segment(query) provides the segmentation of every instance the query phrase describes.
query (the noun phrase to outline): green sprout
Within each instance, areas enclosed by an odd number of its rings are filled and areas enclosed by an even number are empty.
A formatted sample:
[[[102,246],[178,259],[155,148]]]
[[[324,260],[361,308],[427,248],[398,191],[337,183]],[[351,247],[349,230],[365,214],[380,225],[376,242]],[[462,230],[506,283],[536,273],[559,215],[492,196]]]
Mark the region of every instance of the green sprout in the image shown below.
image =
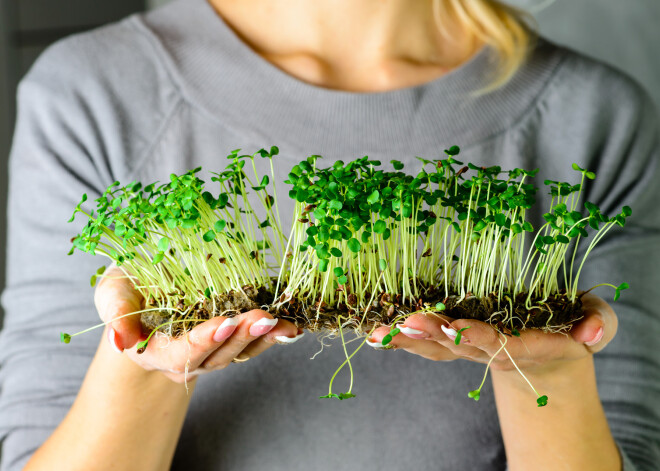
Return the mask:
[[[471,328],[471,326],[467,326],[467,327],[459,329],[454,340],[455,345],[459,345],[461,341],[462,337],[462,332],[470,328]]]
[[[520,369],[506,348],[507,339],[505,336],[503,341],[500,339],[501,346],[496,353],[492,355],[487,365],[481,382],[478,388],[469,392],[468,393],[468,397],[476,401],[479,401],[481,391],[485,383],[489,369],[494,359],[499,355],[501,351],[504,351],[518,372],[537,396],[537,406],[540,407],[547,405],[548,401],[548,396],[539,394],[532,384]]]
[[[124,186],[116,181],[96,201],[96,209],[90,212],[83,208],[87,195],[76,207],[72,219],[78,214],[86,216],[87,221],[80,234],[73,238],[71,253],[75,250],[106,256],[135,281],[135,287],[151,305],[166,311],[210,301],[210,315],[220,315],[221,296],[231,292],[241,293],[245,298],[250,290],[272,292],[274,288],[272,275],[283,263],[286,238],[282,233],[275,188],[267,175],[260,177],[255,162],[257,158],[269,160],[272,173],[272,158],[280,152],[276,146],[267,151],[263,149],[252,155],[241,155],[238,148],[227,157],[231,161],[224,172],[212,174],[211,181],[217,184],[216,193],[212,192],[197,175],[201,167],[180,175],[171,174],[169,182],[162,184],[154,183],[144,186],[137,181]],[[92,287],[103,272],[102,268],[89,280]],[[254,171],[251,178],[245,169],[248,165]],[[258,212],[254,203],[262,208]],[[263,220],[257,214],[265,214]]]
[[[358,297],[358,306],[363,307],[370,294],[375,291],[401,297],[404,303],[418,299],[429,287],[443,287],[445,295],[458,295],[459,301],[469,296],[484,298],[494,293],[498,303],[507,296],[516,300],[524,292],[526,309],[541,305],[560,292],[560,274],[564,275],[567,297],[575,303],[580,272],[585,260],[597,242],[615,225],[623,225],[631,210],[626,206],[620,215],[606,218],[593,203],[585,203],[588,214],[580,212],[578,207],[583,184],[572,184],[546,180],[552,196],[551,211],[545,215],[546,224],[536,230],[526,218],[527,212],[535,203],[536,186],[525,182],[537,172],[518,169],[504,173],[500,167],[479,167],[454,160],[460,149],[453,147],[446,151],[448,158],[434,161],[420,159],[427,167],[415,177],[401,172],[402,164],[396,163],[396,173],[379,170],[380,162],[365,157],[346,163],[338,161],[328,168],[317,168],[315,156],[294,166],[287,181],[292,187],[288,195],[295,200],[294,222],[288,242],[291,255],[280,275],[280,285],[286,284],[287,299],[301,292],[318,300],[315,321],[321,317],[319,306],[345,303],[351,292]],[[577,271],[572,270],[579,241],[589,236],[588,228],[597,231]],[[535,234],[531,248],[525,257],[525,233]],[[581,172],[582,180],[596,176],[574,165]],[[387,267],[381,267],[379,260],[389,260]],[[315,273],[310,272],[309,267],[318,267]]]
[[[106,267],[102,265],[90,279],[90,286],[93,287],[96,285],[97,278],[102,275],[105,271]]]
[[[559,331],[580,317],[582,292],[577,291],[584,264],[596,246],[614,227],[623,227],[633,211],[626,205],[616,216],[605,215],[598,206],[582,199],[585,181],[596,179],[596,174],[575,164],[576,182],[544,180],[551,202],[539,228],[527,220],[539,189],[533,182],[538,170],[504,170],[499,166],[485,167],[457,160],[461,148],[452,145],[439,159],[418,158],[423,168],[414,175],[404,172],[403,162],[390,160],[393,171],[383,169],[380,161],[366,157],[322,167],[319,155],[312,155],[293,166],[285,183],[289,185],[288,195],[294,202],[288,238],[280,218],[272,161],[280,150],[274,146],[249,155],[231,151],[225,171],[212,174],[209,186],[199,178],[201,167],[180,175],[171,174],[168,183],[114,183],[95,201],[96,207],[91,211],[85,194],[77,205],[71,220],[80,214],[87,218],[81,232],[72,241],[74,250],[105,256],[123,270],[146,301],[146,311],[157,311],[162,318],[148,327],[163,330],[171,336],[181,335],[196,323],[230,310],[237,313],[261,306],[277,317],[283,317],[309,330],[339,332],[346,357],[331,379],[327,397],[345,399],[352,397],[353,373],[350,359],[364,345],[348,355],[343,330],[351,327],[358,336],[368,335],[382,325],[391,329],[381,342],[387,348],[399,331],[396,322],[418,313],[482,320],[518,338],[523,329],[538,328],[548,332]],[[346,393],[332,393],[333,380],[346,364],[352,376]],[[603,283],[615,290],[615,301],[628,286],[625,282],[618,285]],[[92,287],[104,273],[104,267],[89,279]],[[539,407],[546,404],[548,398],[537,393]],[[64,343],[79,334],[61,334]],[[469,395],[478,401],[481,386]],[[459,345],[465,328],[458,332],[455,341]],[[149,339],[138,344],[138,349],[146,349]],[[568,315],[555,316],[557,309]]]
[[[388,345],[393,339],[396,335],[400,333],[400,329],[398,328],[392,328],[390,332],[386,335],[383,338],[381,343],[384,346]]]

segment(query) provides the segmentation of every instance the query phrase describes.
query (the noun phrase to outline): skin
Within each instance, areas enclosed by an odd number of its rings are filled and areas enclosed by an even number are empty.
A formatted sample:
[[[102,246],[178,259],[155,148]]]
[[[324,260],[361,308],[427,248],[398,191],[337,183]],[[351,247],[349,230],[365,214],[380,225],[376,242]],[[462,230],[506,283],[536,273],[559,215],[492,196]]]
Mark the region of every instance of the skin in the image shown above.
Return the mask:
[[[214,335],[225,317],[218,317],[198,325],[184,338],[173,340],[153,336],[143,354],[137,354],[135,344],[147,337],[142,332],[137,316],[129,316],[109,324],[77,397],[69,413],[47,441],[36,451],[25,470],[51,470],[54,462],[67,463],[68,470],[107,470],[114,469],[164,470],[169,468],[198,375],[231,366],[234,358],[254,358],[276,344],[275,336],[295,337],[299,330],[291,323],[281,320],[269,331],[261,335],[251,335],[251,326],[261,319],[273,317],[264,311],[254,310],[235,317],[240,322],[226,340],[214,341]],[[95,303],[101,319],[108,321],[142,308],[143,300],[119,268],[110,268],[95,291]],[[157,401],[144,401],[144,397],[156,397]]]
[[[453,361],[461,358],[485,364],[495,355],[491,364],[492,378],[500,424],[510,470],[553,470],[560,469],[599,470],[621,470],[621,460],[609,429],[596,387],[593,354],[603,349],[616,334],[617,318],[610,306],[599,297],[588,294],[583,297],[585,317],[573,327],[569,334],[547,334],[535,330],[523,331],[520,337],[505,337],[488,324],[473,320],[454,320],[445,316],[425,315],[420,314],[409,317],[402,325],[423,332],[415,335],[399,334],[390,343],[395,347],[434,361]],[[539,392],[549,397],[548,405],[542,409],[536,405],[533,392],[515,368],[508,355],[503,351],[497,354],[505,338],[507,350],[518,366]],[[454,338],[442,331],[442,326],[457,331],[466,327],[459,345],[455,345]],[[383,326],[375,331],[369,340],[380,342],[390,329]],[[599,337],[599,328],[603,329],[602,338],[593,345],[586,345]]]
[[[289,0],[274,2],[267,0],[209,0],[211,4],[233,30],[258,54],[287,73],[303,81],[326,88],[365,92],[377,92],[418,85],[440,77],[469,59],[482,45],[475,38],[469,37],[453,24],[449,24],[445,36],[440,32],[434,20],[430,1],[382,0]]]
[[[27,464],[26,470],[52,469],[52,463],[66,463],[69,470],[139,469],[143,471],[169,469],[197,376],[228,367],[234,358],[254,358],[275,344],[275,336],[295,337],[297,328],[281,319],[270,332],[251,336],[251,325],[270,314],[257,310],[238,315],[239,325],[223,341],[213,337],[224,318],[218,317],[196,326],[183,340],[152,338],[146,351],[138,356],[134,345],[145,337],[136,318],[129,317],[114,321],[108,326],[76,400],[68,415]],[[459,29],[453,21],[443,36],[432,19],[431,1],[387,0],[281,0],[275,4],[270,0],[210,0],[211,5],[253,50],[291,76],[321,87],[361,92],[378,92],[417,85],[437,78],[469,59],[482,45]],[[606,302],[593,296],[585,296],[586,316],[567,336],[524,332],[520,338],[508,338],[507,349],[536,388],[551,397],[548,407],[536,408],[531,391],[504,354],[498,355],[492,365],[492,378],[510,470],[574,469],[607,471],[621,469],[619,454],[611,436],[596,389],[592,354],[605,347],[617,331],[616,315]],[[398,334],[392,343],[398,348],[435,361],[451,361],[462,358],[485,364],[500,346],[497,333],[485,323],[415,315],[407,319],[404,324],[428,334],[425,340]],[[108,272],[97,288],[95,300],[101,318],[108,321],[141,308],[143,301],[129,282],[118,270]],[[465,341],[459,347],[442,331],[441,324],[458,329],[470,326],[463,334]],[[604,330],[603,338],[593,346],[586,346],[601,326]],[[381,340],[388,330],[384,328],[373,332],[371,340]],[[144,401],[143,397],[158,397],[159,401]]]

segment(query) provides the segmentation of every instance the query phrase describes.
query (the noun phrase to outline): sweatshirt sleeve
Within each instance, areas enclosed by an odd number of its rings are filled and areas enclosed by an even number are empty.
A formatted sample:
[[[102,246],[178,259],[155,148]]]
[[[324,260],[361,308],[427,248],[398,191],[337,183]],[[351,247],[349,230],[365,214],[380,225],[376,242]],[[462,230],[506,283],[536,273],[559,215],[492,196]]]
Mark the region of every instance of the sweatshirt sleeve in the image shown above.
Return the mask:
[[[32,454],[60,422],[72,404],[99,339],[98,332],[75,338],[69,346],[59,343],[59,331],[74,332],[96,323],[97,317],[93,303],[93,292],[89,284],[89,275],[105,262],[100,258],[75,256],[67,257],[71,237],[77,233],[77,224],[66,224],[83,192],[91,199],[96,198],[110,179],[108,162],[104,161],[99,131],[86,99],[71,83],[66,65],[57,67],[56,60],[62,58],[60,45],[45,54],[18,87],[18,113],[9,167],[8,237],[7,256],[7,286],[2,299],[5,312],[4,327],[0,335],[0,436],[3,442],[1,470],[20,470]]]
[[[68,346],[59,342],[60,332],[74,333],[98,323],[89,280],[98,267],[107,264],[107,259],[77,252],[69,257],[70,239],[79,232],[84,222],[80,217],[72,224],[66,223],[84,192],[88,195],[87,209],[112,181],[130,178],[130,165],[147,152],[164,117],[157,94],[162,93],[163,77],[158,77],[147,59],[150,52],[124,22],[103,29],[66,39],[48,48],[19,85],[17,118],[9,165],[8,239],[7,246],[7,286],[2,298],[5,313],[4,326],[0,336],[0,438],[2,442],[1,470],[19,470],[58,425],[72,405],[99,341],[101,329],[74,338]],[[130,81],[131,87],[121,85]]]
[[[569,53],[536,108],[542,121],[533,137],[533,151],[538,157],[535,163],[547,179],[561,175],[563,180],[579,183],[579,176],[571,168],[572,161],[595,173],[595,180],[585,182],[584,199],[597,205],[605,215],[614,216],[626,205],[633,208],[624,228],[614,226],[589,255],[579,276],[578,289],[585,290],[601,283],[621,284],[626,281],[631,288],[621,292],[620,300],[613,302],[614,290],[606,286],[593,291],[610,304],[618,319],[618,333],[605,348],[594,356],[599,395],[613,436],[621,452],[625,471],[658,471],[660,460],[660,390],[660,306],[657,299],[660,287],[660,128],[656,109],[650,97],[637,83],[619,71],[578,54]],[[581,242],[576,261],[580,261],[592,239],[593,235]]]
[[[612,288],[599,288],[594,292],[609,302],[617,315],[619,324],[617,334],[611,343],[594,357],[600,397],[613,435],[621,452],[625,471],[656,471],[660,462],[660,358],[656,350],[660,342],[660,308],[656,298],[660,284],[660,151],[658,137],[660,129],[655,109],[649,96],[626,78],[611,81],[607,98],[599,97],[603,114],[611,117],[609,122],[601,121],[595,133],[601,135],[599,146],[594,147],[588,167],[596,172],[597,178],[587,190],[586,199],[595,203],[609,216],[617,214],[625,204],[634,210],[624,228],[614,228],[589,256],[579,279],[580,290],[605,282],[617,285],[623,282],[629,283],[630,289],[622,292],[619,301],[613,302]],[[582,246],[583,252],[589,242],[588,238]]]

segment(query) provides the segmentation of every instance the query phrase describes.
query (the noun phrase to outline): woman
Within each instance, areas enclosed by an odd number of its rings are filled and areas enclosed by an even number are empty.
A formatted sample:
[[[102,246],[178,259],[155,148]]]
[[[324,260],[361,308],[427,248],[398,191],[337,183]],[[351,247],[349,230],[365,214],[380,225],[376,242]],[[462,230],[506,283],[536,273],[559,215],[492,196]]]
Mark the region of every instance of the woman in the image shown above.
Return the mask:
[[[496,2],[483,0],[335,1],[191,0],[60,42],[45,53],[21,85],[17,128],[12,154],[9,283],[4,299],[7,317],[2,339],[2,413],[4,469],[66,469],[446,469],[511,469],[648,470],[660,462],[659,405],[650,399],[660,383],[658,363],[652,352],[660,321],[651,295],[658,283],[660,217],[653,206],[657,197],[657,125],[648,99],[629,79],[606,67],[540,40],[536,46],[519,13]],[[66,346],[54,344],[60,330],[75,331],[90,325],[92,302],[86,278],[100,263],[90,257],[64,258],[73,229],[63,224],[83,191],[95,196],[114,180],[155,181],[200,165],[209,170],[224,166],[224,155],[236,146],[253,150],[275,143],[283,152],[275,171],[279,186],[295,160],[317,152],[330,161],[362,156],[402,160],[414,168],[414,156],[435,157],[451,144],[459,144],[469,160],[479,164],[542,169],[539,178],[573,179],[572,161],[599,174],[586,195],[608,214],[627,203],[636,210],[628,228],[604,241],[581,276],[585,288],[602,281],[628,281],[632,288],[615,307],[595,296],[588,299],[586,317],[566,336],[529,332],[509,341],[511,354],[536,388],[551,397],[548,407],[537,409],[533,396],[506,356],[496,359],[490,392],[486,387],[478,404],[465,396],[480,380],[484,364],[500,345],[491,328],[476,321],[453,321],[454,330],[471,326],[463,335],[470,343],[456,346],[437,321],[414,315],[404,324],[420,333],[396,336],[397,353],[363,352],[355,362],[358,398],[340,402],[315,400],[343,354],[335,347],[308,361],[318,347],[310,334],[292,346],[272,348],[278,337],[300,338],[295,326],[257,310],[240,315],[235,323],[220,317],[196,326],[187,340],[151,342],[144,355],[135,354],[140,328],[131,317],[111,322],[89,366],[96,339],[90,334]],[[126,282],[106,278],[95,293],[96,306],[105,321],[137,309],[141,300]],[[386,333],[381,328],[372,335],[376,342]]]

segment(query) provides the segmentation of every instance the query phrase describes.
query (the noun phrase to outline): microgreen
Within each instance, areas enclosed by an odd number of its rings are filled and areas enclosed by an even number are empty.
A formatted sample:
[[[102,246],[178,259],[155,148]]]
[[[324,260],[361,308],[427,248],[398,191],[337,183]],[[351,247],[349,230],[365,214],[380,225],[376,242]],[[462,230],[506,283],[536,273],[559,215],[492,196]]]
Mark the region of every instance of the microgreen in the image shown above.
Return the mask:
[[[190,306],[204,299],[210,300],[215,313],[217,296],[232,291],[242,292],[246,286],[273,291],[273,268],[282,266],[287,238],[282,233],[275,197],[276,193],[270,177],[258,175],[254,159],[259,156],[270,160],[279,150],[272,147],[270,152],[263,149],[252,155],[239,155],[240,149],[231,152],[225,172],[211,174],[211,182],[216,184],[215,192],[197,176],[201,167],[180,175],[172,174],[165,184],[153,183],[143,186],[139,181],[123,185],[116,181],[97,199],[95,211],[87,211],[83,206],[87,199],[85,194],[73,213],[85,215],[87,220],[80,234],[73,238],[73,249],[106,256],[128,273],[135,273],[136,287],[146,299],[166,310],[180,304]],[[103,272],[103,267],[89,279],[92,287]],[[246,162],[254,169],[252,178],[245,170]],[[265,219],[257,218],[258,213],[265,214]],[[263,209],[258,212],[255,208],[259,205]]]
[[[597,244],[616,226],[623,227],[633,211],[625,205],[619,214],[606,216],[596,204],[582,200],[585,181],[597,178],[594,173],[573,163],[578,179],[572,182],[544,180],[551,202],[538,228],[527,219],[540,189],[531,182],[539,170],[504,170],[499,166],[486,167],[459,161],[460,147],[450,146],[439,159],[418,158],[423,168],[414,175],[406,173],[402,161],[390,160],[393,171],[382,170],[380,161],[365,156],[348,162],[336,161],[325,167],[318,165],[322,156],[312,155],[293,166],[286,181],[293,204],[292,222],[288,238],[283,235],[272,161],[280,150],[274,146],[249,155],[233,149],[224,172],[213,173],[209,185],[199,178],[201,167],[180,175],[172,174],[166,183],[113,182],[96,201],[92,211],[86,194],[76,206],[71,221],[80,213],[87,218],[71,249],[106,256],[129,275],[151,310],[186,312],[182,321],[191,320],[193,305],[202,306],[212,315],[220,314],[219,297],[251,287],[274,296],[270,310],[275,316],[295,305],[306,327],[337,326],[347,358],[331,378],[328,397],[343,399],[352,397],[352,365],[344,342],[343,327],[352,326],[359,335],[382,324],[391,326],[381,345],[388,346],[399,331],[395,322],[413,312],[435,313],[450,310],[468,298],[491,299],[513,336],[521,336],[514,326],[513,300],[529,310],[544,308],[548,299],[559,294],[568,302],[576,302],[582,266]],[[332,393],[332,381],[346,364],[351,371],[351,385],[346,393]],[[602,283],[614,289],[615,302],[629,285]],[[270,175],[260,175],[256,162],[270,166]],[[89,280],[93,287],[105,269],[99,269]],[[466,326],[458,332],[454,343],[459,344]],[[73,335],[62,333],[61,340],[67,344]],[[481,386],[469,396],[478,401]],[[548,400],[537,393],[539,407]],[[143,351],[149,339],[137,345]]]
[[[463,332],[468,329],[472,327],[471,326],[467,326],[467,327],[459,329],[454,340],[455,345],[459,345],[461,341],[462,337],[462,332]]]
[[[614,301],[616,301],[619,299],[621,291],[629,288],[629,284],[624,282],[617,286],[615,290]]]
[[[96,284],[97,278],[103,274],[106,268],[105,266],[101,266],[96,272],[90,279],[90,283],[91,287],[94,287]]]
[[[348,162],[338,161],[325,169],[306,162],[294,166],[289,175],[290,195],[295,201],[294,220],[308,222],[293,225],[289,241],[291,253],[280,275],[280,284],[286,284],[288,292],[304,293],[319,301],[316,306],[346,303],[348,294],[357,295],[357,307],[364,308],[367,297],[374,292],[400,295],[404,304],[417,300],[426,286],[442,286],[447,295],[455,293],[462,299],[469,294],[483,298],[495,292],[498,302],[506,296],[516,299],[520,293],[526,293],[526,307],[531,310],[533,299],[545,300],[565,285],[570,301],[575,301],[582,264],[597,242],[615,225],[623,225],[632,212],[626,206],[618,216],[606,217],[594,203],[585,202],[581,211],[579,201],[585,179],[595,178],[594,174],[576,164],[572,167],[581,174],[580,184],[548,180],[544,181],[552,197],[550,209],[544,216],[545,224],[536,229],[526,217],[536,202],[537,187],[526,181],[538,172],[519,169],[504,171],[499,166],[481,167],[470,163],[466,165],[455,159],[461,150],[454,145],[445,151],[447,158],[434,160],[418,158],[425,168],[415,176],[403,173],[403,162],[392,161],[395,172],[380,170],[378,162],[364,157]],[[596,232],[577,270],[574,263],[580,240],[590,237],[590,231]],[[526,235],[531,233],[533,243],[525,255]],[[318,268],[316,274],[306,270],[309,266]],[[436,309],[441,311],[445,304],[437,302]],[[330,289],[336,285],[346,286],[340,290]]]
[[[148,345],[148,340],[144,340],[137,343],[136,347],[137,349],[137,353],[141,354],[142,353],[145,351]]]
[[[381,342],[383,346],[387,345],[392,341],[394,337],[400,333],[400,329],[398,328],[393,327],[387,335],[385,335]]]
[[[319,398],[335,398],[341,400],[352,398],[356,397],[356,395],[346,392],[348,393],[338,393],[340,394],[333,393],[323,396],[319,396]]]
[[[615,289],[615,292],[613,300],[617,302],[621,295],[621,291],[625,290],[629,288],[629,284],[625,282],[624,282],[617,286],[609,283],[602,283],[594,286],[588,290],[582,293],[581,296],[587,293],[596,288],[603,286],[611,287],[611,288]]]

